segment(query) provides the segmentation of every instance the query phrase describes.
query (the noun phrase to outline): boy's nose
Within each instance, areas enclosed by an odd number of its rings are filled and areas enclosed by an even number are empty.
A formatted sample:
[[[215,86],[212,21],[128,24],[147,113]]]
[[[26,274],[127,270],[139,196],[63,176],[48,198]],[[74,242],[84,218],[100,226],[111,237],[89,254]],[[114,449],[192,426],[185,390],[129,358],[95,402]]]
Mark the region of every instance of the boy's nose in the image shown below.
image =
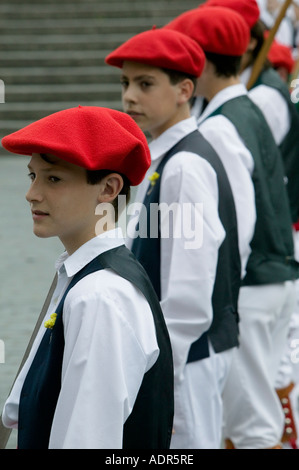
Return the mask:
[[[133,87],[128,86],[124,91],[123,89],[122,95],[123,101],[127,103],[136,102],[136,95],[134,92],[134,91]]]
[[[30,187],[25,196],[26,200],[30,203],[34,201],[40,201],[42,200],[42,196],[40,191],[37,186],[35,182],[33,182]]]

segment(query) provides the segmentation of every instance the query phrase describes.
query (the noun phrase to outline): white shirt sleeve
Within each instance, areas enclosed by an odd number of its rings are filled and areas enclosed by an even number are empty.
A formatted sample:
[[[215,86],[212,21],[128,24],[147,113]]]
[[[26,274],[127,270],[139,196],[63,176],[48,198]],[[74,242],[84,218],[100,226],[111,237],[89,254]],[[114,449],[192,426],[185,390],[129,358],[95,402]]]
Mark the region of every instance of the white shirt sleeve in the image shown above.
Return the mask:
[[[287,134],[290,128],[290,118],[287,103],[279,91],[268,86],[260,85],[249,91],[248,95],[253,102],[260,108],[270,128],[275,140],[276,144],[279,145]]]
[[[52,425],[49,448],[63,449],[80,448],[96,449],[122,448],[123,424],[131,412],[145,372],[154,364],[159,354],[153,320],[149,305],[143,296],[134,286],[111,271],[105,270],[105,275],[101,272],[84,278],[69,293],[65,301],[64,314],[65,346],[62,371],[62,384]]]
[[[242,265],[242,278],[246,273],[246,264],[251,251],[250,245],[254,232],[256,219],[255,194],[253,182],[251,177],[254,167],[254,161],[252,155],[244,144],[237,132],[233,124],[225,117],[221,115],[209,118],[199,125],[199,130],[216,151],[224,166],[230,183],[234,198],[238,223],[239,247]]]
[[[173,236],[161,237],[161,305],[168,328],[173,349],[175,382],[182,380],[188,354],[191,344],[201,336],[210,326],[212,319],[212,306],[211,301],[218,258],[218,250],[225,236],[225,232],[218,215],[218,189],[216,173],[207,161],[192,153],[180,152],[171,158],[164,168],[161,184],[160,195],[160,202],[179,209],[175,219]],[[167,219],[167,215],[161,217],[162,229],[164,229],[163,224]]]

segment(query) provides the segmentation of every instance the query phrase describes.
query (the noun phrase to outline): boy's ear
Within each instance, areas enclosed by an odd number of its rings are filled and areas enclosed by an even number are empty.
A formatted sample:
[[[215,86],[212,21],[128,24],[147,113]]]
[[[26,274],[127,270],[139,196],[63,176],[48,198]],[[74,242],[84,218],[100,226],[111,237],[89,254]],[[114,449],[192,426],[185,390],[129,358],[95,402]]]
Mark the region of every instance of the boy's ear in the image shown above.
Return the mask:
[[[194,84],[192,80],[188,78],[186,78],[180,82],[179,85],[180,92],[179,99],[179,104],[183,104],[186,102],[190,102],[188,101],[192,98],[194,91]]]
[[[99,196],[98,195],[99,202],[111,202],[117,197],[121,190],[124,184],[123,179],[121,175],[117,173],[110,173],[110,174],[106,176],[102,179],[100,183],[100,187]]]
[[[246,52],[248,53],[252,53],[256,47],[258,42],[257,38],[251,37],[248,45],[247,50]]]

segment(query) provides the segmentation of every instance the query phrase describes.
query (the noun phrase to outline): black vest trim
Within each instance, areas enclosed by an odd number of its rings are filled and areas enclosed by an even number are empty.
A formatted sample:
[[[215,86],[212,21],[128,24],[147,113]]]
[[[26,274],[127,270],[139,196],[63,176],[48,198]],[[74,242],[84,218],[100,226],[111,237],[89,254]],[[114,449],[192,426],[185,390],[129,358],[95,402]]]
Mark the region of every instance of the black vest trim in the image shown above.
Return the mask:
[[[123,449],[169,449],[172,430],[174,409],[173,386],[173,370],[171,346],[168,333],[158,299],[145,271],[135,258],[133,254],[123,245],[100,255],[75,275],[56,311],[57,315],[55,326],[52,330],[46,330],[23,385],[19,407],[18,449],[47,449],[48,445],[54,413],[61,386],[61,372],[64,348],[64,333],[62,315],[65,297],[71,288],[84,277],[91,273],[102,269],[109,268],[131,282],[144,294],[152,310],[160,353],[156,362],[150,370],[145,374],[134,405],[132,412],[124,425],[123,444]]]

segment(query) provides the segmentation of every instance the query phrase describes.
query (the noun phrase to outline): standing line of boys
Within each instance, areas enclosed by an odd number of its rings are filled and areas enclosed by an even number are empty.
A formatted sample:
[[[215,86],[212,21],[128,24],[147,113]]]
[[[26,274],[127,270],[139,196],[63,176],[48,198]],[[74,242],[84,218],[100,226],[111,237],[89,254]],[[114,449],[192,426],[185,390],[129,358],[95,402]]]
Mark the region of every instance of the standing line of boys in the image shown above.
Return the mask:
[[[10,152],[31,156],[29,167],[31,183],[27,196],[33,214],[34,232],[39,237],[58,236],[66,250],[57,263],[58,283],[45,318],[28,357],[5,404],[2,419],[5,426],[18,429],[18,448],[51,448],[220,449],[225,437],[232,447],[243,449],[280,448],[284,425],[284,414],[275,389],[296,300],[295,282],[298,276],[298,264],[295,259],[292,225],[298,215],[297,153],[298,143],[294,135],[299,120],[278,77],[272,87],[265,69],[254,91],[248,93],[239,76],[258,42],[253,34],[260,13],[255,0],[209,0],[197,8],[184,13],[163,27],[137,34],[106,56],[106,63],[121,69],[122,100],[124,113],[96,107],[80,107],[53,114],[3,139],[3,146]],[[127,194],[129,185],[138,185],[136,200],[147,209],[145,219],[140,218],[126,248],[120,230],[115,229],[111,213],[105,226],[96,208],[99,203],[115,204],[118,194]],[[191,206],[190,218],[202,229],[202,242],[194,247],[184,231],[174,236],[181,220],[175,213],[169,237],[162,237],[163,216],[154,228],[149,208],[156,204]],[[256,97],[264,88],[281,102],[284,119],[278,136],[267,101]],[[136,236],[145,222],[148,232],[147,238]],[[148,147],[145,132],[152,137]],[[158,226],[158,237],[150,236]]]
[[[297,231],[299,191],[299,142],[297,137],[299,125],[299,114],[291,99],[287,76],[290,77],[294,66],[291,49],[282,45],[274,39],[266,60],[256,81],[249,90],[248,95],[261,110],[269,126],[275,141],[281,153],[284,168],[287,191],[293,225],[293,233],[295,246],[295,258],[298,262],[298,251],[296,247],[298,243]],[[297,446],[297,432],[294,414],[298,422],[298,412],[296,404],[296,395],[291,394],[294,387],[294,381],[298,382],[291,359],[292,353],[291,340],[298,336],[298,280],[296,280],[296,303],[291,317],[287,343],[275,381],[275,386],[283,408],[285,425],[282,440],[286,445]],[[247,23],[250,29],[250,40],[246,53],[242,56],[240,80],[247,85],[255,59],[257,58],[267,34],[262,12],[258,8],[259,3],[253,0],[247,2],[231,0],[210,0],[205,4],[217,6],[226,6],[240,13]],[[286,70],[281,79],[273,69],[282,64]]]
[[[285,132],[279,142],[262,112],[250,98],[239,76],[244,66],[244,57],[252,48],[251,28],[258,21],[259,13],[257,3],[228,0],[210,0],[196,9],[184,13],[163,28],[180,32],[194,39],[205,52],[206,64],[198,79],[196,93],[207,102],[198,119],[199,133],[215,150],[225,169],[233,194],[238,223],[239,251],[242,269],[241,273],[242,285],[240,289],[237,310],[240,344],[230,344],[217,350],[212,340],[213,324],[199,340],[208,342],[209,352],[206,356],[195,356],[194,362],[183,361],[179,370],[185,371],[180,383],[175,382],[175,404],[174,433],[171,444],[173,448],[219,448],[221,444],[221,424],[224,417],[224,436],[238,448],[280,448],[284,425],[284,414],[275,389],[275,381],[286,343],[291,316],[295,309],[295,280],[298,276],[298,266],[294,256],[292,228],[298,199],[290,197],[292,191],[298,191],[298,180],[292,179],[297,167],[296,154],[298,144],[281,146],[282,140],[294,141],[294,130],[298,121],[297,115],[292,111],[293,126],[284,124]],[[186,315],[183,300],[177,301],[179,285],[171,268],[178,265],[171,258],[172,253],[161,239],[160,252],[160,262],[160,270],[152,272],[151,246],[133,243],[132,249],[161,289],[160,299],[172,343],[174,358],[179,352],[179,335],[186,339],[185,330],[190,321]],[[148,59],[148,51],[140,53],[146,43],[142,35],[137,35],[111,53],[106,59],[108,64],[121,67],[125,76],[127,67],[134,66],[136,77],[145,65],[161,68],[158,60]],[[154,163],[157,155],[166,159],[165,172],[168,165],[182,172],[186,171],[181,160],[176,166],[176,140],[170,140],[178,126],[169,120],[162,133],[154,136],[150,145]],[[134,76],[128,78],[123,94],[124,111],[136,111],[135,119],[143,131],[151,131],[146,122],[146,112],[139,92],[134,92]],[[162,170],[159,202],[163,202],[163,190],[166,194],[170,178],[165,178]],[[229,334],[234,335],[232,325],[222,311],[223,317],[222,331],[228,326]],[[170,297],[172,283],[176,288],[173,306]],[[177,201],[180,193],[178,188],[172,192],[174,199],[167,202]],[[138,200],[146,202],[144,189],[138,195]],[[200,141],[196,152],[203,157]],[[146,92],[150,96],[154,84],[150,84]],[[168,161],[170,147],[174,147],[172,158]],[[226,299],[220,298],[228,310],[230,306]],[[286,189],[286,171],[291,183]],[[279,98],[288,101],[282,92],[282,84]],[[178,318],[174,329],[173,310]],[[208,249],[205,238],[201,250]],[[212,296],[213,316],[217,316]],[[226,230],[226,241],[233,235]],[[198,295],[198,314],[202,300]],[[194,346],[190,337],[190,356]],[[218,255],[218,268],[221,262],[220,249]],[[194,192],[192,202],[199,202]],[[216,395],[218,406],[212,405]],[[181,259],[188,255],[182,251]],[[198,274],[203,269],[198,265]],[[150,171],[158,169],[156,164]],[[178,366],[175,360],[175,373]],[[198,179],[198,185],[204,184]]]
[[[249,91],[249,96],[262,112],[270,128],[276,143],[281,153],[284,166],[287,189],[293,226],[294,248],[295,259],[299,261],[297,248],[298,242],[297,227],[299,203],[299,141],[297,137],[299,125],[299,113],[291,99],[290,91],[288,85],[288,77],[291,77],[295,62],[292,56],[292,49],[277,42],[275,37],[266,61],[256,81]],[[284,412],[285,424],[282,442],[291,447],[297,447],[298,410],[296,404],[296,398],[291,396],[295,385],[294,382],[298,382],[292,362],[292,352],[291,341],[298,336],[299,317],[298,312],[298,280],[296,280],[296,303],[290,319],[287,343],[282,357],[280,366],[276,376],[274,385],[280,399]],[[251,29],[251,40],[247,52],[242,59],[242,66],[241,81],[246,85],[252,70],[254,59],[260,52],[265,34],[265,26],[261,10],[260,15],[253,18],[249,25]],[[275,56],[277,56],[278,71],[280,66],[284,65],[286,71],[279,77],[274,71],[275,67]],[[298,12],[298,7],[294,1],[293,7]],[[280,35],[276,34],[279,41]]]
[[[190,101],[194,85],[188,76],[196,76],[194,68],[190,66],[181,52],[179,61],[176,56],[175,39],[180,33],[166,29],[152,30],[136,36],[111,53],[106,59],[108,63],[122,68],[123,98],[124,110],[136,115],[136,121],[144,131],[150,132],[153,140],[150,144],[152,159],[151,173],[155,171],[161,175],[153,190],[146,195],[148,181],[144,180],[139,196],[148,209],[152,203],[182,204],[191,201],[194,209],[198,203],[203,203],[203,243],[199,248],[192,250],[185,249],[186,238],[136,238],[132,244],[132,250],[148,272],[159,296],[172,342],[174,360],[175,394],[176,409],[172,442],[172,448],[198,448],[198,442],[203,440],[203,447],[212,448],[221,443],[221,429],[222,403],[218,384],[223,378],[231,363],[233,350],[238,344],[238,323],[237,304],[241,266],[238,245],[237,223],[233,198],[225,170],[218,156],[210,145],[198,132],[195,120],[190,114]],[[171,78],[172,74],[181,76],[175,83]],[[225,355],[215,354],[213,350],[225,351]],[[188,93],[181,94],[188,84]],[[194,217],[202,216],[194,210]],[[204,62],[204,55],[202,51],[202,71]],[[230,233],[230,237],[224,238],[225,233]],[[191,394],[192,401],[185,398]],[[150,44],[147,50],[144,44]]]

